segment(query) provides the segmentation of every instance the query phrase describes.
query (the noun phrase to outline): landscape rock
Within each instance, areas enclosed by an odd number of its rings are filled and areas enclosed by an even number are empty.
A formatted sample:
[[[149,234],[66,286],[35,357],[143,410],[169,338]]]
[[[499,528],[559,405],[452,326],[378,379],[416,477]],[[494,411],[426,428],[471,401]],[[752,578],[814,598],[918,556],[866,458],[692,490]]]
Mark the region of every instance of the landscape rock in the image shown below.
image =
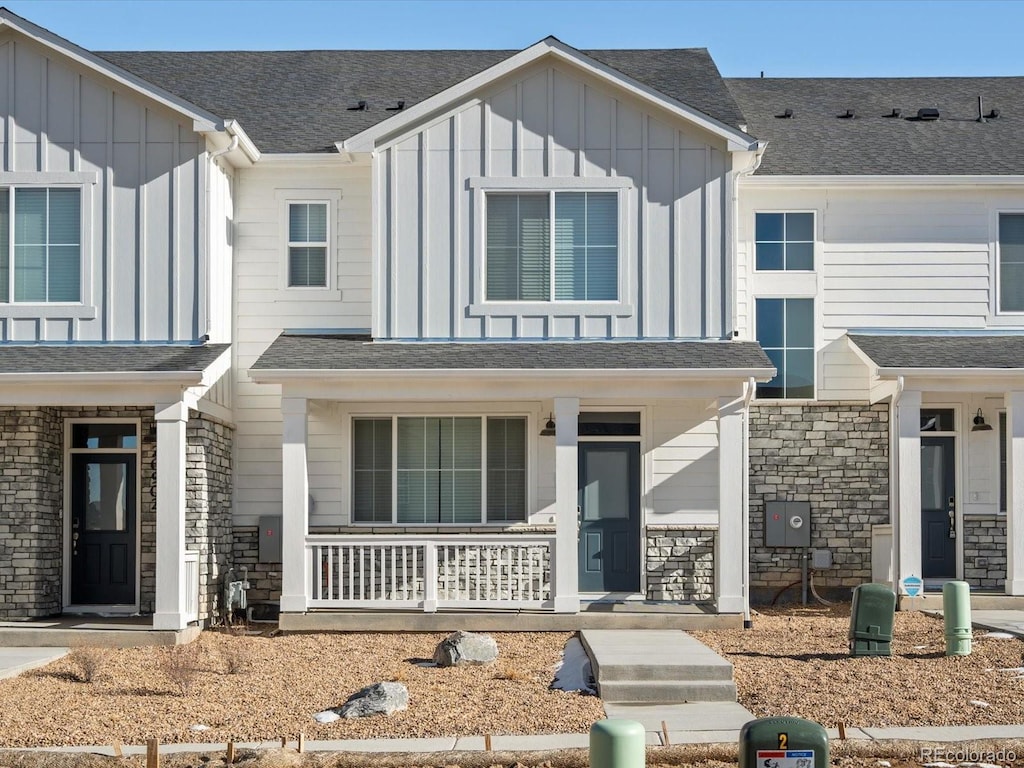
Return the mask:
[[[407,709],[409,700],[408,690],[404,684],[393,682],[379,682],[366,687],[356,692],[340,707],[332,710],[343,718],[353,718],[370,716],[380,714],[390,715],[394,712]]]
[[[491,636],[463,631],[457,631],[450,635],[438,644],[433,655],[433,660],[439,667],[444,667],[493,663],[498,657],[498,650],[496,641]]]
[[[322,724],[334,722],[340,719],[340,716],[334,710],[326,710],[314,714],[313,719]]]

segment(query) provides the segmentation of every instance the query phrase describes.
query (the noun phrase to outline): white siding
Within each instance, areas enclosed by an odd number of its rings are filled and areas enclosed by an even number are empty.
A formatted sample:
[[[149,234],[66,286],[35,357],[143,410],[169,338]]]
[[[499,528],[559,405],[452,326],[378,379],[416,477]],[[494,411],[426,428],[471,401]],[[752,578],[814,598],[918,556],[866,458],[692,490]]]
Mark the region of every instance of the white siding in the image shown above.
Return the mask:
[[[0,305],[0,341],[193,341],[206,334],[205,295],[206,244],[201,237],[206,175],[205,142],[192,131],[192,123],[164,107],[125,90],[18,34],[0,35],[0,116],[5,124],[0,139],[0,186],[15,179],[7,173],[34,174],[30,183],[44,185],[57,173],[87,174],[91,181],[83,181],[82,280],[83,306]]]
[[[252,383],[247,370],[283,329],[340,329],[369,328],[371,272],[370,247],[370,169],[366,166],[343,165],[332,157],[323,166],[287,168],[260,166],[243,170],[235,176],[234,237],[235,270],[234,277],[236,323],[234,353],[236,435],[235,440],[236,515],[240,524],[254,524],[258,515],[281,513],[281,436],[280,387]],[[332,198],[333,257],[331,289],[322,291],[285,288],[286,207],[289,196],[304,199]],[[309,416],[311,486],[317,484],[318,513],[340,503],[340,464],[332,457],[330,413],[315,405]]]
[[[760,296],[805,296],[816,298],[816,345],[818,353],[818,398],[824,400],[863,400],[868,398],[868,370],[842,337],[850,329],[974,330],[1021,327],[1019,318],[997,317],[994,312],[996,219],[999,211],[1024,209],[1024,193],[961,188],[957,189],[826,188],[808,189],[743,187],[740,194],[738,318],[742,336],[754,339],[753,298]],[[816,272],[812,275],[779,272],[759,273],[753,269],[755,211],[814,210],[817,218]]]
[[[719,482],[717,421],[714,410],[706,403],[694,401],[659,401],[650,408],[650,431],[649,450],[652,482],[646,522],[650,524],[714,524],[718,522]],[[743,479],[738,475],[737,483]]]
[[[732,332],[725,283],[723,211],[730,163],[721,141],[564,66],[541,62],[490,88],[418,131],[380,149],[378,163],[378,268],[382,278],[377,285],[375,335],[382,338],[635,337],[721,337]],[[626,211],[625,253],[620,253],[620,268],[628,278],[617,308],[588,311],[585,307],[536,302],[512,309],[496,310],[482,306],[482,243],[477,240],[482,212],[470,180],[514,178],[536,180],[535,189],[548,189],[552,179],[611,178],[623,180]]]

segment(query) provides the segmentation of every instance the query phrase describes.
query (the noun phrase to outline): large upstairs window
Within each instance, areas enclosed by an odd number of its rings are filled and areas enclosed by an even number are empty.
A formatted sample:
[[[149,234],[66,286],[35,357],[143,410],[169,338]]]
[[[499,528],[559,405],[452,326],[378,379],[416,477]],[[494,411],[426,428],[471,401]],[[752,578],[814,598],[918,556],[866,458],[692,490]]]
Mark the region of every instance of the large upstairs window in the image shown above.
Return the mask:
[[[353,521],[358,523],[453,524],[507,523],[526,520],[526,420],[522,417],[415,417],[358,418],[353,421]]]
[[[518,193],[494,192],[486,195],[486,276],[485,295],[487,301],[614,301],[618,299],[619,271],[619,196],[617,192],[597,191],[554,191]]]
[[[761,398],[813,398],[815,393],[814,310],[814,300],[809,298],[758,298],[755,302],[757,339],[777,370],[776,376],[770,382],[757,385],[757,396]]]
[[[760,271],[809,271],[814,269],[814,214],[810,212],[760,212],[755,214],[755,255],[756,269]]]
[[[79,188],[0,187],[0,303],[73,303],[81,301],[81,194]]]

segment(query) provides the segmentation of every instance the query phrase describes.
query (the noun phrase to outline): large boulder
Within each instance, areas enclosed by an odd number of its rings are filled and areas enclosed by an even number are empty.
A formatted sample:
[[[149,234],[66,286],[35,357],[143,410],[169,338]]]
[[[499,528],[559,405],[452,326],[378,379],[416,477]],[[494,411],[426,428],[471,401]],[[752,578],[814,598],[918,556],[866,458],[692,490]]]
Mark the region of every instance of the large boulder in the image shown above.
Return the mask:
[[[478,634],[457,630],[438,644],[433,655],[433,661],[439,666],[444,667],[493,663],[498,657],[498,650],[496,641],[488,635]]]
[[[350,718],[363,717],[381,714],[389,715],[397,711],[407,709],[409,700],[408,690],[404,684],[393,682],[379,682],[366,687],[350,696],[346,703],[334,710],[341,718]]]

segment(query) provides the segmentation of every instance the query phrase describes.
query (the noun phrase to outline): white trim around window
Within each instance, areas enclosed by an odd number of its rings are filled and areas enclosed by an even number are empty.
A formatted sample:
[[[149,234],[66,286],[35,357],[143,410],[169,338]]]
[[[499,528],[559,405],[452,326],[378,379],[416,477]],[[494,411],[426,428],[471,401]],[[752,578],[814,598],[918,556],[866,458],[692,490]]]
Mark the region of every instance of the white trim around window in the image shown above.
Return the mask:
[[[821,235],[819,229],[821,218],[819,210],[812,208],[798,208],[760,208],[752,211],[750,246],[750,262],[751,272],[766,276],[781,274],[791,274],[803,275],[816,273],[821,257],[820,251]],[[785,220],[785,214],[808,214],[812,216],[812,241],[800,240],[795,242],[810,242],[812,247],[812,264],[811,269],[793,269],[788,267],[788,259],[783,251],[783,266],[778,269],[759,269],[757,259],[757,246],[759,242],[757,235],[757,222],[758,216],[764,214],[772,214],[783,215]],[[787,244],[792,241],[786,239],[777,242],[781,244]]]
[[[635,308],[626,301],[631,294],[631,281],[636,269],[636,255],[630,247],[630,212],[635,206],[631,192],[634,188],[632,181],[624,177],[473,177],[468,180],[473,196],[473,284],[468,312],[473,316],[556,313],[560,315],[607,314],[618,316],[632,316]],[[555,192],[616,192],[618,197],[617,246],[617,297],[613,300],[505,300],[491,301],[486,299],[487,215],[487,195],[505,193],[548,194],[553,201]],[[554,263],[555,237],[552,229],[549,235],[552,270]],[[550,285],[552,296],[556,286]]]
[[[301,295],[303,300],[337,300],[337,222],[342,194],[341,189],[286,189],[277,191],[275,195],[279,206],[279,288],[288,294]],[[323,247],[325,251],[325,285],[290,285],[290,253],[292,247]],[[326,206],[326,235],[323,241],[292,241],[289,236],[291,208],[293,204]]]
[[[1017,325],[1024,324],[1024,310],[1005,310],[1001,309],[1002,269],[1000,223],[1003,215],[1024,216],[1024,209],[997,209],[992,212],[990,227],[990,267],[991,273],[994,277],[989,310],[989,322],[998,325]]]

